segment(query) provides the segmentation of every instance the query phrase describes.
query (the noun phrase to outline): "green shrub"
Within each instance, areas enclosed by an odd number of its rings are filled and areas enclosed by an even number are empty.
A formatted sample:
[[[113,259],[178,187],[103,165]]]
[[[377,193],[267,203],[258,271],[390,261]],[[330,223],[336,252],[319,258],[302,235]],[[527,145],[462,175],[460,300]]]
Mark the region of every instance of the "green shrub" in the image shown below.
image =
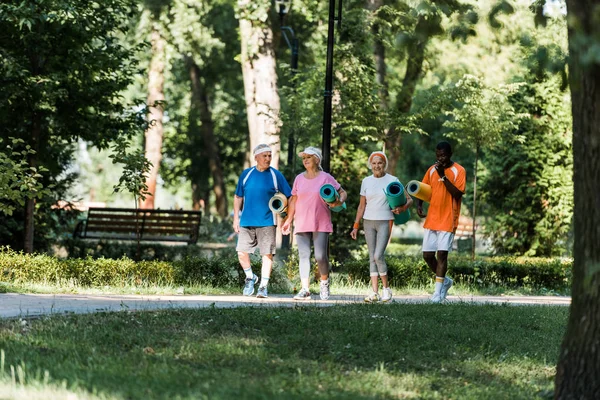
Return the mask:
[[[228,255],[220,257],[187,257],[173,262],[159,261],[134,261],[124,256],[118,259],[99,258],[95,259],[90,256],[83,258],[60,259],[46,255],[34,255],[18,253],[8,248],[0,248],[0,269],[3,281],[18,283],[37,283],[57,285],[79,285],[84,287],[157,285],[162,286],[185,285],[206,285],[215,287],[242,286],[245,278],[236,256]],[[278,266],[274,265],[270,281],[271,287],[280,290],[287,290],[289,286],[288,280]],[[251,256],[253,270],[260,276],[261,264],[261,257]]]
[[[539,289],[544,288],[550,290],[565,290],[570,287],[572,275],[572,260],[551,259],[547,258],[507,257],[497,257],[481,258],[473,261],[468,257],[450,256],[448,273],[456,282],[479,287],[503,286],[507,288],[530,287]],[[391,285],[397,287],[428,285],[434,277],[429,268],[420,256],[401,256],[387,255],[386,259],[388,267],[388,275]],[[367,257],[359,260],[350,260],[342,264],[342,270],[347,272],[350,280],[365,283],[369,283],[369,261]]]
[[[141,242],[138,249],[138,243],[134,241],[123,241],[85,240],[74,238],[63,239],[61,243],[64,247],[69,257],[74,258],[82,258],[91,257],[95,259],[103,258],[116,259],[120,259],[124,256],[133,260],[155,260],[168,261],[181,260],[187,257],[194,257],[201,258],[214,253],[220,256],[230,256],[236,254],[234,247],[226,247],[222,249],[212,251],[197,245],[175,244],[169,245],[153,242]]]

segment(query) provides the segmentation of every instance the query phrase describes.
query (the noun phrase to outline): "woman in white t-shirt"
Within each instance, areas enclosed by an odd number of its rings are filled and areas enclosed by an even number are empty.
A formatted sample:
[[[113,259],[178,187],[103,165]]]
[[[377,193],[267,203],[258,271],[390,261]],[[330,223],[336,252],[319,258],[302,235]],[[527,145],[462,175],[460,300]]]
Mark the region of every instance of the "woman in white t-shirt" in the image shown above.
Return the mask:
[[[387,165],[387,158],[383,152],[375,151],[368,158],[368,168],[372,170],[373,174],[363,179],[360,192],[360,200],[351,236],[356,241],[360,220],[364,218],[364,229],[370,260],[370,274],[372,286],[372,292],[365,298],[365,302],[376,302],[380,300],[386,302],[392,300],[392,292],[388,282],[387,271],[387,265],[385,261],[385,250],[389,242],[394,218],[394,214],[400,214],[412,205],[413,199],[404,191],[407,201],[405,205],[391,209],[385,194],[385,190],[390,183],[400,181],[396,177],[386,173]],[[381,299],[378,293],[378,277],[381,278],[383,289]]]

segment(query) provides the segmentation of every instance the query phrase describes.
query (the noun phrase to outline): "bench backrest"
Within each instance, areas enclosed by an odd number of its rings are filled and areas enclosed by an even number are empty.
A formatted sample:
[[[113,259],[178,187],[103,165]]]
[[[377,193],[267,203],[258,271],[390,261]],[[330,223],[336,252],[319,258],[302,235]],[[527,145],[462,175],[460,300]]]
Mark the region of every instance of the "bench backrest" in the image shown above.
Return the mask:
[[[201,211],[132,209],[120,208],[89,208],[85,226],[79,234],[83,238],[127,240],[137,240],[139,234],[139,240],[146,241],[172,241],[192,243],[196,243],[198,239],[198,233],[201,220]]]

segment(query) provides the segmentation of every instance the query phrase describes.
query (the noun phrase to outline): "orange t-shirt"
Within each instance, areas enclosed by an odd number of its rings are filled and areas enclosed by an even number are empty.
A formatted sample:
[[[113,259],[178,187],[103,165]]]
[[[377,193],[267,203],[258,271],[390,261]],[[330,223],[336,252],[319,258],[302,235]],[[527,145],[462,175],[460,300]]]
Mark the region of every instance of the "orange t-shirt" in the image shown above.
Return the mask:
[[[444,184],[433,165],[427,171],[422,182],[431,186],[432,190],[430,204],[428,210],[424,228],[432,230],[445,231],[454,233],[458,225],[461,203],[462,198],[457,200],[453,198],[451,194],[446,188]],[[466,170],[455,161],[450,168],[445,169],[445,175],[457,189],[464,193],[466,185]]]

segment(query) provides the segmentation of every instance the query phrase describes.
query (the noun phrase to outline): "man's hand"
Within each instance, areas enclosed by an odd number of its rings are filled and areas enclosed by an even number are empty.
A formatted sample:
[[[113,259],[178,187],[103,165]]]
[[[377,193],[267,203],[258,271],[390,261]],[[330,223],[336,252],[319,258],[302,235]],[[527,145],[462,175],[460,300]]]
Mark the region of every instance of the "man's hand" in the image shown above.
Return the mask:
[[[417,206],[417,213],[419,217],[424,218],[426,217],[426,215],[423,211],[422,203]]]
[[[445,175],[445,169],[443,165],[442,165],[438,162],[436,162],[435,167],[436,170],[440,178],[443,178]]]
[[[240,225],[239,218],[235,218],[234,216],[233,224],[232,225],[234,232],[239,234],[240,230]]]

